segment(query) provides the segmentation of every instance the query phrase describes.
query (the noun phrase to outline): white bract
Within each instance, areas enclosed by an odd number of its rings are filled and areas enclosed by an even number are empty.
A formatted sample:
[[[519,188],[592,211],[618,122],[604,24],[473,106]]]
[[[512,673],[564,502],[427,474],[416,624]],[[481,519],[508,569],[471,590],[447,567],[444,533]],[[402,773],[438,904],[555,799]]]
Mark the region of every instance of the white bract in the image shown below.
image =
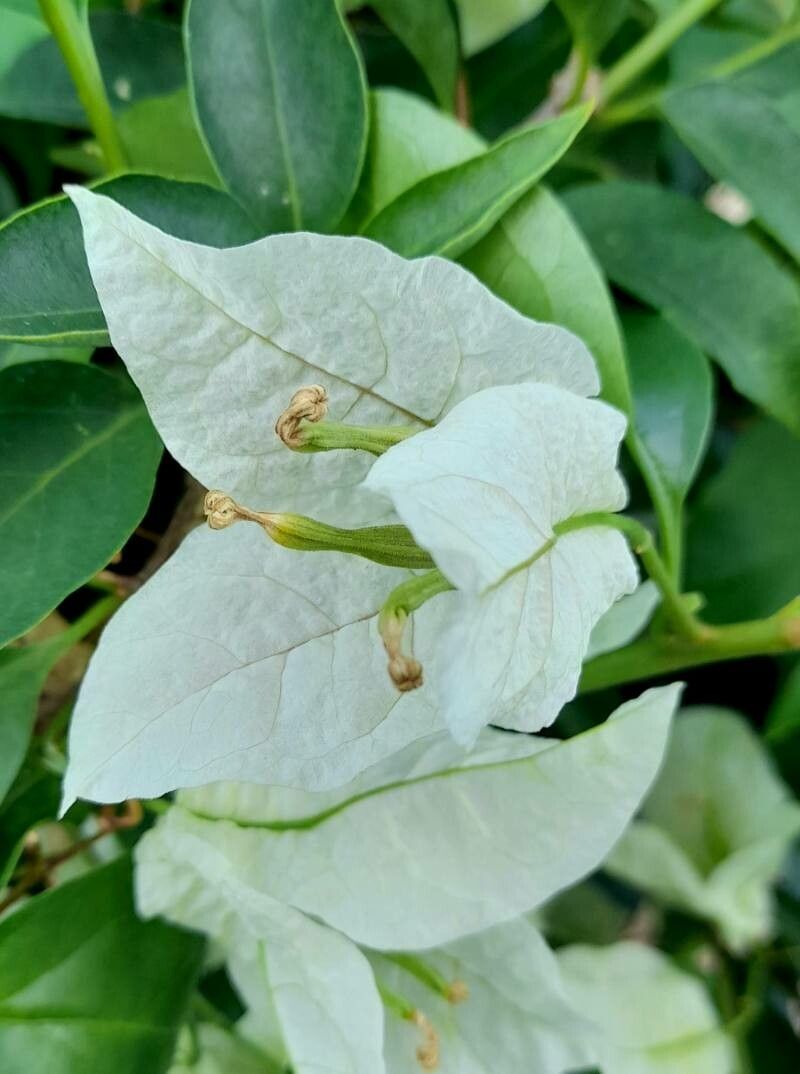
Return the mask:
[[[596,867],[618,839],[658,770],[680,688],[667,686],[627,704],[601,726],[563,743],[485,730],[474,753],[465,763],[451,738],[443,733],[416,743],[346,791],[317,795],[295,790],[228,783],[186,792],[136,847],[137,903],[144,916],[162,915],[213,937],[250,1012],[240,1032],[271,1055],[286,1055],[297,1074],[314,1074],[323,1067],[341,1074],[383,1074],[383,1012],[365,956],[343,934],[376,950],[424,949],[460,940],[467,934],[508,921],[537,906]],[[553,960],[528,924],[504,926],[495,936],[458,944],[440,957],[459,960],[476,999],[471,1016],[447,1015],[441,1030],[453,1053],[491,1070],[488,1026],[496,1021],[494,1041],[513,1057],[528,1049],[554,1074],[560,1060],[579,1053],[581,1037],[558,1038],[569,1014],[555,975],[548,982]],[[387,1048],[388,1074],[404,1074],[414,1055],[402,1026],[392,1027]],[[455,1065],[442,1070],[465,1072],[471,1068]]]
[[[140,390],[167,449],[206,487],[222,489],[252,507],[309,514],[331,523],[353,526],[373,520],[374,502],[360,510],[353,490],[369,469],[370,457],[353,452],[298,456],[288,452],[274,434],[274,424],[297,388],[314,381],[328,390],[330,420],[364,424],[431,424],[465,396],[490,385],[532,380],[554,384],[582,395],[597,394],[600,381],[587,347],[566,330],[526,319],[496,297],[459,265],[436,257],[409,261],[366,239],[302,233],[275,235],[235,249],[215,249],[170,237],[108,198],[75,186],[68,191],[80,212],[88,263],[113,343]]]
[[[438,1036],[439,1063],[436,1074],[515,1074],[530,1071],[539,1074],[563,1074],[586,1067],[591,1058],[591,1029],[579,1011],[567,1000],[557,960],[537,930],[524,919],[519,919],[424,954],[423,961],[447,981],[463,982],[469,994],[464,1002],[451,1004],[414,978],[405,969],[378,955],[371,959],[379,982],[424,1012]],[[417,1028],[388,1011],[385,1020],[385,1051],[388,1074],[420,1074],[416,1054],[419,1040]]]
[[[239,897],[252,907],[288,905],[325,921],[358,942],[377,949],[419,949],[440,945],[532,910],[597,867],[622,834],[658,770],[680,687],[674,686],[648,692],[623,706],[603,725],[561,743],[486,730],[468,765],[452,766],[453,745],[434,737],[425,752],[418,744],[383,771],[384,786],[357,785],[354,797],[310,794],[230,785],[184,792],[176,806],[137,845],[139,902],[147,913],[165,912],[190,883],[209,900],[218,884],[224,885],[227,903]]]
[[[619,510],[626,503],[626,490],[615,465],[626,422],[612,407],[548,385],[527,384],[487,389],[461,402],[437,425],[393,447],[373,465],[364,486],[390,498],[399,516],[457,590],[441,640],[436,683],[440,708],[455,737],[468,747],[486,722],[529,732],[548,726],[575,692],[592,628],[617,599],[636,588],[638,572],[624,536],[607,525],[593,524],[563,533],[558,527],[582,522],[580,517]],[[415,644],[415,653],[426,664],[426,650]]]
[[[632,825],[606,865],[610,872],[652,894],[658,899],[714,922],[728,945],[737,951],[768,938],[772,930],[771,886],[776,879],[791,842],[800,830],[800,808],[778,777],[761,744],[745,720],[729,710],[710,708],[687,709],[675,724],[665,766],[645,804],[641,818]]]
[[[557,956],[567,997],[595,1027],[589,1066],[597,1066],[610,1074],[729,1074],[734,1068],[734,1055],[731,1042],[722,1030],[717,1013],[707,991],[701,982],[680,970],[661,952],[635,943],[625,942],[606,947],[574,946],[561,949]]]
[[[620,416],[581,397],[599,389],[592,357],[572,334],[519,316],[457,265],[433,257],[410,262],[367,240],[302,234],[275,236],[232,250],[211,249],[169,237],[107,198],[76,187],[70,192],[81,214],[89,264],[114,345],[125,361],[169,450],[204,484],[223,488],[257,508],[304,510],[326,521],[352,526],[388,517],[385,500],[359,488],[371,457],[355,452],[301,455],[285,450],[272,428],[295,388],[312,378],[328,388],[331,419],[425,426],[486,385],[536,380],[560,389],[565,421],[570,421],[577,458],[567,457],[563,435],[549,452],[550,488],[585,467],[584,482],[610,490],[603,506],[622,502],[613,457],[623,423]],[[79,696],[71,727],[65,805],[78,796],[111,801],[231,779],[325,790],[345,783],[398,749],[442,726],[432,689],[399,698],[385,676],[375,618],[387,594],[409,574],[326,553],[303,555],[276,548],[252,525],[223,533],[193,533],[160,572],[126,604],[105,632]],[[504,596],[519,588],[523,576],[545,590],[525,628],[542,667],[520,716],[507,712],[509,726],[544,726],[572,692],[590,626],[621,592],[632,587],[635,574],[617,533],[589,530],[563,537],[549,567],[524,573],[503,587]],[[436,679],[436,661],[450,658],[434,641],[462,595],[444,594],[416,616],[414,637]],[[467,743],[496,710],[469,697],[462,716],[454,693],[449,720]],[[507,613],[505,598],[488,602],[495,616]],[[544,715],[532,717],[539,696]],[[507,641],[514,624],[501,623]]]

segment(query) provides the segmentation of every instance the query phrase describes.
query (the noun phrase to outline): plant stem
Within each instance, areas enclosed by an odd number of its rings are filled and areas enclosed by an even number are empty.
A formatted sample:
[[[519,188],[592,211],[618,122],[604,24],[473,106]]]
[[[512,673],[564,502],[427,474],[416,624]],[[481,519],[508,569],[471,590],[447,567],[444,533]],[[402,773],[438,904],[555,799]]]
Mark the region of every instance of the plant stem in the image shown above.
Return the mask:
[[[796,40],[800,40],[800,18],[778,30],[763,40],[721,61],[705,72],[705,78],[722,78],[731,76],[767,58],[782,48]]]
[[[645,568],[661,593],[663,608],[677,636],[685,642],[703,642],[713,629],[698,620],[688,606],[686,596],[680,593],[668,568],[656,549],[652,534],[645,526],[630,517],[606,512],[599,512],[578,516],[554,527],[554,532],[559,535],[594,525],[610,527],[622,532],[630,542],[633,550],[641,559]]]
[[[73,0],[38,0],[43,16],[55,38],[89,120],[92,130],[103,153],[107,170],[113,172],[123,170],[127,163],[118,134],[91,36],[87,18],[80,15]]]
[[[703,635],[691,638],[668,634],[650,635],[618,650],[589,661],[584,667],[579,690],[584,693],[711,663],[753,656],[787,653],[800,650],[800,596],[771,617],[721,626],[702,625]]]
[[[684,32],[720,4],[722,0],[686,0],[662,20],[608,70],[603,81],[601,96],[602,103],[606,104],[615,98],[654,64]]]
[[[626,439],[628,450],[644,480],[655,511],[663,557],[671,578],[676,587],[680,585],[682,574],[682,513],[681,506],[674,502],[648,452],[632,425]]]

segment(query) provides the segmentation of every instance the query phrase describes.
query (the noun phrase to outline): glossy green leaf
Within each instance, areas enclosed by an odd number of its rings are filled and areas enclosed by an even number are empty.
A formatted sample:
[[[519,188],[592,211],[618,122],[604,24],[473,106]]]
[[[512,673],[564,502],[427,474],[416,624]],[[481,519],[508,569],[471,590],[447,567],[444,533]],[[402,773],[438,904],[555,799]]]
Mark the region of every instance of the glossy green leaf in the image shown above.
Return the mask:
[[[294,6],[279,0],[241,0],[235,5],[221,4],[216,0],[192,0],[186,12],[185,35],[192,93],[202,129],[219,173],[264,233],[302,229],[330,231],[343,214],[355,190],[364,157],[367,131],[366,90],[360,60],[336,5],[330,0],[305,0],[301,18]]]
[[[365,163],[357,191],[347,215],[348,230],[357,230],[403,192],[431,174],[454,166],[479,155],[486,146],[479,136],[420,97],[400,90],[388,88],[377,90],[370,95],[371,111],[370,134]]]
[[[453,258],[463,253],[483,237],[512,205],[543,176],[566,151],[588,119],[589,110],[582,106],[544,124],[528,128],[500,142],[478,157],[424,179],[403,193],[369,222],[363,233],[407,257],[436,254]]]
[[[57,197],[25,210],[0,228],[0,261],[4,270],[4,283],[0,295],[0,341],[54,342],[98,346],[109,340],[104,320],[87,267],[77,212],[66,197]],[[256,230],[239,206],[227,195],[204,186],[145,176],[125,176],[98,184],[96,188],[171,233],[210,245],[229,246],[247,242],[256,237]]]
[[[644,446],[657,468],[675,504],[680,504],[692,484],[706,447],[713,415],[713,383],[708,361],[696,345],[671,323],[658,314],[628,311],[622,318],[627,347],[628,363],[634,401],[635,425]]]
[[[546,4],[546,0],[463,0],[456,0],[460,18],[463,45],[466,55],[470,55],[483,49],[494,42],[504,37],[539,13]]]
[[[595,0],[556,0],[570,28],[575,45],[590,58],[595,59],[619,27],[628,10],[630,0],[604,0],[603,4]]]
[[[167,96],[148,98],[123,111],[116,122],[130,168],[171,178],[204,182],[212,186],[219,186],[219,179],[197,128],[186,88],[182,88]]]
[[[423,70],[441,106],[450,112],[454,108],[459,59],[458,31],[453,16],[449,0],[371,0],[371,5],[385,23],[413,55]]]
[[[565,198],[608,275],[616,284],[658,309],[719,362],[737,389],[796,432],[800,432],[800,284],[795,276],[757,240],[727,224],[682,195],[655,186],[633,182],[615,181],[574,189]]]
[[[26,834],[38,823],[57,818],[60,796],[60,779],[51,772],[26,772],[24,768],[0,805],[0,890],[6,885],[22,851]]]
[[[602,397],[625,412],[630,412],[631,402],[624,347],[616,314],[606,283],[585,241],[558,197],[543,187],[539,187],[524,197],[505,215],[488,235],[465,255],[461,262],[496,294],[527,316],[560,324],[582,338],[596,359],[602,382]]]
[[[784,740],[800,734],[800,664],[796,664],[783,686],[769,713],[767,724],[767,734],[771,743],[778,745]]]
[[[747,197],[762,225],[800,262],[800,202],[796,195],[797,178],[800,173],[800,130],[792,126],[775,101],[747,89],[725,82],[698,85],[669,94],[662,105],[665,115],[681,138],[716,178],[730,183]]]
[[[180,34],[173,25],[156,19],[135,17],[119,11],[103,11],[91,16],[91,31],[112,106],[118,110],[146,97],[163,95],[178,89],[185,80]],[[10,50],[5,39],[0,46],[0,115],[84,128],[88,126],[88,122],[56,43],[40,20],[36,0],[24,0],[20,8],[32,9],[28,17],[31,26],[38,21],[39,31],[31,30],[27,38],[27,46]],[[5,32],[7,15],[0,4],[0,17]]]
[[[0,539],[3,549],[0,578],[3,600],[0,610],[0,644],[14,638],[32,627],[74,589],[102,568],[122,545],[143,516],[151,494],[161,447],[138,393],[128,381],[90,366],[59,362],[18,364],[0,373],[0,467],[4,492],[0,518]]]
[[[125,858],[34,899],[0,923],[0,1068],[6,1074],[29,1074],[33,1071],[64,1074],[113,1071],[117,1074],[163,1074],[169,1067],[178,1029],[202,955],[201,940],[159,922],[144,923],[137,918],[132,905],[130,863]]]
[[[797,482],[800,471],[800,443],[779,426],[764,420],[743,432],[722,471],[702,488],[691,516],[688,538],[687,585],[703,593],[709,603],[705,613],[711,620],[721,622],[768,615],[800,593],[800,558],[797,553],[797,535],[800,530],[800,499],[797,494]]]

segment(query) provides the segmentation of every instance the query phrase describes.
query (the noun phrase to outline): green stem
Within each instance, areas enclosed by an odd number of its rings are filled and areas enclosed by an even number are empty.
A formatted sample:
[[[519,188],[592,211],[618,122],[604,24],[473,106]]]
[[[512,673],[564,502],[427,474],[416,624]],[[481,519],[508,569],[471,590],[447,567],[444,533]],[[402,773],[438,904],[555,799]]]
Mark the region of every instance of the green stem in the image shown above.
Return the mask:
[[[794,652],[800,649],[800,596],[771,617],[721,626],[702,624],[703,636],[690,638],[664,634],[650,635],[616,651],[596,658],[584,666],[580,689],[584,693],[645,679],[711,663],[756,656]]]
[[[407,1021],[412,1020],[414,1016],[415,1010],[414,1006],[407,1000],[391,990],[376,978],[375,982],[381,999],[387,1010],[401,1019]]]
[[[400,967],[436,994],[448,1002],[452,1002],[453,996],[453,988],[452,983],[448,981],[432,967],[415,956],[406,953],[399,952],[395,953],[385,953],[384,957]]]
[[[730,56],[709,68],[703,69],[693,78],[681,83],[681,88],[695,85],[707,80],[727,78],[760,62],[794,41],[800,39],[800,20],[782,28],[763,40]],[[606,130],[633,122],[656,117],[661,98],[668,87],[660,86],[632,96],[596,114],[595,122]]]
[[[765,39],[721,61],[706,71],[704,77],[709,78],[724,78],[735,74],[767,58],[795,40],[800,40],[800,18],[780,29]]]
[[[630,428],[626,441],[628,449],[644,480],[654,507],[664,561],[674,584],[679,587],[682,576],[682,507],[673,500],[649,454],[635,430]]]
[[[429,600],[439,594],[453,589],[453,586],[437,568],[422,575],[416,576],[397,586],[391,593],[385,602],[381,610],[381,619],[388,619],[402,615],[407,617]]]
[[[640,557],[645,568],[661,593],[663,609],[677,636],[687,642],[698,642],[704,640],[711,629],[697,619],[687,604],[687,598],[680,593],[668,568],[656,549],[653,537],[649,530],[635,519],[613,513],[599,512],[575,517],[553,528],[558,535],[595,525],[611,527],[623,533],[631,544],[633,551]]]
[[[122,597],[112,594],[100,600],[94,604],[76,620],[52,640],[57,648],[66,651],[82,640],[95,628],[105,622],[122,603]]]
[[[562,111],[573,107],[581,102],[585,85],[591,68],[591,57],[585,46],[576,44],[573,50],[571,61],[575,70],[575,80],[571,91],[563,106]]]
[[[659,60],[682,34],[720,4],[723,0],[685,0],[682,4],[655,25],[651,31],[647,34],[609,69],[604,77],[600,99],[604,105],[618,96]]]
[[[114,172],[125,169],[127,163],[117,130],[93,44],[87,18],[80,15],[73,0],[39,0],[40,9],[58,45],[87,115],[93,132],[104,155],[107,170]]]
[[[378,456],[421,430],[415,428],[400,426],[360,426],[324,421],[322,422],[303,422],[298,431],[298,437],[303,441],[299,446],[287,445],[299,452],[320,452],[336,450],[362,450]]]

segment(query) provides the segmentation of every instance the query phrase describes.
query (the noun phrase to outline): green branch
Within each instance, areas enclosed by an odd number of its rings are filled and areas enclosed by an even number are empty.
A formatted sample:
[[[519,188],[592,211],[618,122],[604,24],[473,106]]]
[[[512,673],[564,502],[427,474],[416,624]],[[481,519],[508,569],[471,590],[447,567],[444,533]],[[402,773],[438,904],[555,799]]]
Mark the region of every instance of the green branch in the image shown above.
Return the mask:
[[[685,0],[682,4],[655,25],[651,31],[617,61],[607,72],[603,80],[600,104],[604,105],[618,96],[659,60],[682,34],[720,4],[722,0]]]
[[[583,693],[667,674],[702,665],[748,657],[800,651],[800,596],[770,617],[721,626],[701,625],[703,633],[700,637],[689,638],[667,633],[655,632],[623,648],[590,661],[584,667],[579,690]]]
[[[123,170],[127,163],[118,134],[91,36],[87,15],[80,15],[73,0],[39,0],[41,12],[57,43],[74,84],[79,98],[87,114],[92,130],[103,153],[107,170],[113,172]]]

